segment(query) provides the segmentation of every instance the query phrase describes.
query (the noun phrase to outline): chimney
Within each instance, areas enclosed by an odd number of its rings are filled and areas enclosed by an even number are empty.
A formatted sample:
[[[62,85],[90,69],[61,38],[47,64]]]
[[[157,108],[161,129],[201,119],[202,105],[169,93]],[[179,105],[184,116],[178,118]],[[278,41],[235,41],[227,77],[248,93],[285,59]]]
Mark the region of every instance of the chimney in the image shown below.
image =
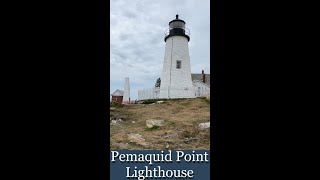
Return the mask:
[[[203,78],[201,79],[203,79],[203,83],[206,83],[205,74],[204,75],[204,70],[202,70],[202,74]]]

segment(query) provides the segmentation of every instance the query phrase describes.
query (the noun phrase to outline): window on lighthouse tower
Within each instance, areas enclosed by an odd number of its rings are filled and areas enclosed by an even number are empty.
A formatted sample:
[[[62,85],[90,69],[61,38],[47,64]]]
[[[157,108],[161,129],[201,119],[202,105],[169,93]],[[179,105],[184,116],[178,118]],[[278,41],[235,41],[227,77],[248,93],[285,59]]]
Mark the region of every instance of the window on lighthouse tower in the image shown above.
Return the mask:
[[[176,69],[181,69],[181,60],[177,60],[176,63]]]

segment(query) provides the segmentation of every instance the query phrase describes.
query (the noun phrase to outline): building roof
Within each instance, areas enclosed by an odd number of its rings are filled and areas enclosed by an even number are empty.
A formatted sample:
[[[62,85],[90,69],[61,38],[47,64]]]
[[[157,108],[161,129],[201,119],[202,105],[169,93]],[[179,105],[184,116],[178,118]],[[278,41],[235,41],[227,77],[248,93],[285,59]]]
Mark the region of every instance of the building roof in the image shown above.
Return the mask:
[[[115,96],[123,96],[124,92],[125,91],[117,89],[113,94],[110,95]]]
[[[191,74],[192,81],[196,80],[204,82],[203,81],[203,74]],[[205,74],[205,84],[210,85],[210,74]]]

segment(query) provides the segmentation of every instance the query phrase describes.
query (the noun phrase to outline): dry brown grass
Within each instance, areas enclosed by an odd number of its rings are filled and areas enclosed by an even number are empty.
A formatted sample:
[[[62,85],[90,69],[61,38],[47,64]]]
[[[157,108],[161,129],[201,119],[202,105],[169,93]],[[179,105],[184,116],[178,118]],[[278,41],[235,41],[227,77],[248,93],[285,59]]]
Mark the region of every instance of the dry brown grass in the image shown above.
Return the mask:
[[[112,150],[119,150],[122,148],[118,146],[119,143],[127,143],[129,144],[126,149],[135,150],[149,149],[152,150],[161,150],[166,149],[166,144],[170,145],[168,149],[183,150],[207,150],[210,146],[210,136],[209,131],[198,131],[198,124],[210,121],[210,105],[206,99],[196,99],[170,100],[162,104],[140,104],[128,105],[116,109],[112,114],[120,117],[124,117],[124,121],[119,124],[121,125],[115,125],[110,127],[110,145]],[[138,144],[130,142],[127,134],[131,133],[136,133],[141,135],[149,145],[148,147],[142,146]],[[145,121],[149,119],[161,119],[165,120],[165,126],[152,129],[146,129]],[[135,120],[135,124],[131,122]]]

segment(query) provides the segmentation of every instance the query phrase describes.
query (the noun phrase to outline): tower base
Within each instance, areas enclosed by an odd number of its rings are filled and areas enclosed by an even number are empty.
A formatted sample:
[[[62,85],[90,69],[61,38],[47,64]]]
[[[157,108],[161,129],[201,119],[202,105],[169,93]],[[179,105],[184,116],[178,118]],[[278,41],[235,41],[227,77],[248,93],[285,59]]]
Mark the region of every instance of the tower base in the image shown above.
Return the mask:
[[[163,87],[165,88],[160,88],[160,93],[159,98],[162,99],[167,99],[184,98],[196,98],[194,89],[193,88],[193,87],[182,89],[175,88],[171,88]]]

